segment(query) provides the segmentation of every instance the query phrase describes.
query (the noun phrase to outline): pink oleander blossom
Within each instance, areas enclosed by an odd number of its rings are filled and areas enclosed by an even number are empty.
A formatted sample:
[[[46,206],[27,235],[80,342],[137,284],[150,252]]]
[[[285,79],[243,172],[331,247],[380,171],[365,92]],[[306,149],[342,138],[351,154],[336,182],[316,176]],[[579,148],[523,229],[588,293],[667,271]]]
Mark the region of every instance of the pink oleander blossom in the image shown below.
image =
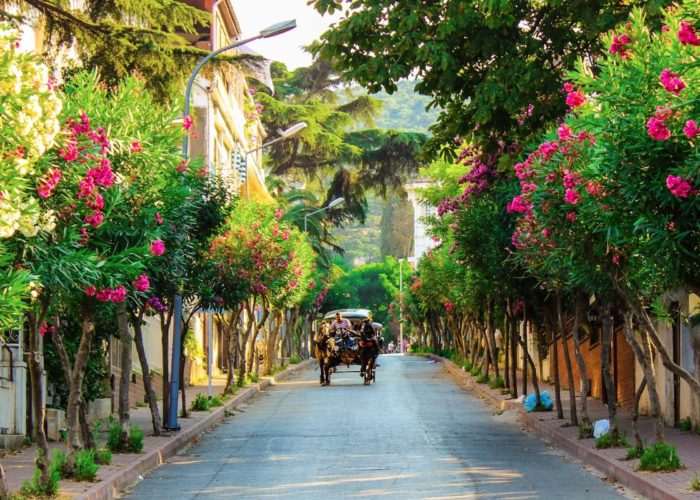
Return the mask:
[[[690,139],[693,139],[696,135],[700,134],[700,129],[694,120],[688,120],[685,125],[683,129],[684,134]]]
[[[158,239],[151,243],[149,247],[152,255],[156,256],[160,256],[164,254],[165,250],[165,246],[164,242]]]
[[[530,202],[520,196],[516,196],[507,207],[508,213],[522,213],[529,212],[531,208]]]
[[[620,260],[620,256],[618,254],[614,254],[611,259],[613,264],[615,265],[619,265]]]
[[[274,213],[274,217],[277,219],[280,219],[283,215],[284,213],[282,209],[277,207]]]
[[[90,285],[84,289],[85,293],[85,294],[89,296],[94,296],[96,293],[96,288],[94,285]]]
[[[551,232],[549,228],[544,228],[541,232],[541,233],[544,238],[549,238]]]
[[[671,135],[670,130],[665,122],[661,119],[656,116],[649,118],[647,124],[647,128],[649,136],[655,140],[659,140],[659,141],[668,139]]]
[[[579,89],[574,91],[568,92],[565,102],[571,109],[575,109],[585,103],[586,100],[584,95],[583,90]]]
[[[571,222],[576,222],[577,218],[577,216],[576,212],[571,211],[573,212],[568,212],[566,215],[566,219],[570,221]]]
[[[449,301],[445,301],[444,304],[444,306],[447,312],[450,312],[453,308],[453,304]]]
[[[138,141],[134,141],[131,145],[130,150],[131,153],[139,153],[143,151],[143,149],[139,142]]]
[[[575,189],[567,188],[565,193],[564,200],[568,203],[573,204],[577,204],[580,198],[580,195]]]
[[[672,72],[667,68],[661,72],[659,79],[665,90],[675,95],[679,95],[682,90],[687,86],[683,81],[678,74]]]
[[[675,196],[682,198],[687,198],[692,190],[692,185],[687,181],[683,179],[679,176],[668,175],[666,179],[666,184],[670,192]]]
[[[150,287],[150,280],[146,274],[142,274],[137,277],[137,279],[132,282],[136,291],[147,291]]]
[[[193,121],[190,115],[186,115],[183,120],[183,128],[188,131],[189,130],[191,129],[193,125]]]
[[[96,228],[102,223],[104,219],[104,215],[101,211],[97,210],[93,210],[93,212],[89,215],[84,218],[84,222],[91,225],[91,226]]]
[[[627,59],[629,56],[628,50],[630,49],[627,46],[633,41],[624,33],[620,35],[614,35],[612,42],[609,48],[609,53],[613,54],[617,54],[623,59]]]
[[[678,40],[684,45],[700,46],[700,39],[696,33],[692,24],[686,21],[682,21],[680,24],[680,28],[678,32]]]
[[[120,303],[125,301],[127,293],[124,286],[121,285],[111,291],[110,298],[111,302]]]
[[[157,212],[155,215],[155,217],[157,224],[162,225],[164,221],[164,220],[161,214]]]
[[[557,131],[558,137],[560,141],[564,141],[572,136],[572,132],[571,129],[566,125],[568,124],[563,123],[558,129]]]
[[[62,176],[62,172],[58,168],[52,167],[39,181],[39,185],[37,188],[37,192],[40,197],[44,199],[50,196],[52,192],[56,187]]]
[[[101,289],[97,292],[95,296],[97,300],[104,302],[107,302],[111,300],[113,290],[109,288],[104,288],[106,289]]]

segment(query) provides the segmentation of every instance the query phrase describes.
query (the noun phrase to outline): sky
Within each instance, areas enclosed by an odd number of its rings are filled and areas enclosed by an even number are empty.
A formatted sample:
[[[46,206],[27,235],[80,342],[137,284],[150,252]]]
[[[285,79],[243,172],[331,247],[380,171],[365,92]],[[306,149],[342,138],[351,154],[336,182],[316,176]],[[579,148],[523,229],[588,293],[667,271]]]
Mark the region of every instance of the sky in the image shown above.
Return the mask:
[[[278,22],[293,19],[297,20],[297,28],[273,38],[257,40],[249,44],[250,48],[269,59],[283,62],[291,69],[307,66],[311,63],[311,56],[301,48],[317,39],[328,27],[335,20],[339,19],[339,15],[329,16],[322,16],[311,6],[307,6],[307,0],[231,0],[240,23],[243,37],[247,37],[257,33],[262,29]]]

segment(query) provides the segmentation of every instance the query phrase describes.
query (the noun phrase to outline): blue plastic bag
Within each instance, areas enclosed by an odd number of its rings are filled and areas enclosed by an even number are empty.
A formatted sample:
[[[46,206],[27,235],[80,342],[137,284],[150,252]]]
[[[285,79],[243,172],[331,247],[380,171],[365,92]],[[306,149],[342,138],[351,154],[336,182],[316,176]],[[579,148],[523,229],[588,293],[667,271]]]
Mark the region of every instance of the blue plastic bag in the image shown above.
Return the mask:
[[[548,395],[547,391],[542,391],[540,394],[540,399],[541,405],[543,410],[548,411],[552,410],[553,406],[553,402],[552,398]],[[530,394],[524,399],[523,404],[527,412],[532,412],[535,408],[537,397],[536,399],[536,394]]]

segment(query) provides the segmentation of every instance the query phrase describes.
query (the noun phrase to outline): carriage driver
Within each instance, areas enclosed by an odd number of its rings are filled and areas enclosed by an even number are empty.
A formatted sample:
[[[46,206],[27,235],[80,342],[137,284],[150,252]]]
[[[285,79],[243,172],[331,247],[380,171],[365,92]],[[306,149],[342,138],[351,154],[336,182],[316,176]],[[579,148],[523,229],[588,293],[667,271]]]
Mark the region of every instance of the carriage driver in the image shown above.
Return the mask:
[[[331,329],[334,333],[337,332],[341,332],[343,330],[352,331],[352,326],[351,322],[347,319],[342,317],[340,313],[336,313],[335,317],[335,321],[331,325]]]

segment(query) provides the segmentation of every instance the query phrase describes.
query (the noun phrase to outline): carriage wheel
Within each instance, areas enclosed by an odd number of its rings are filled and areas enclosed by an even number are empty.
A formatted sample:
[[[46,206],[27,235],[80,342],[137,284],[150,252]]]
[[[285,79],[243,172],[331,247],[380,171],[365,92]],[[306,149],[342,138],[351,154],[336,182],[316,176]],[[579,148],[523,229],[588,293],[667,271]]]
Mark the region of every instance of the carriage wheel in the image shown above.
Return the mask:
[[[373,369],[372,372],[372,376],[371,378],[372,382],[376,383],[376,369]]]

